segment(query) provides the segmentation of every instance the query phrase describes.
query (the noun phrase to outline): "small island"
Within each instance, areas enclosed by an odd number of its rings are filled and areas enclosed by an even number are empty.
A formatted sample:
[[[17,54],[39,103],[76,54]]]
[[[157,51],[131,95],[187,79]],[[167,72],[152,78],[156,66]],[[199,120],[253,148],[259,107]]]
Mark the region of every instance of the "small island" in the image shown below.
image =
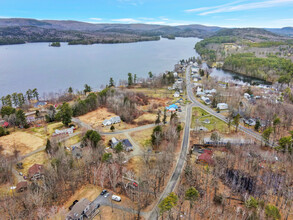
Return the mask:
[[[53,47],[61,47],[61,46],[60,42],[53,42],[48,46]]]

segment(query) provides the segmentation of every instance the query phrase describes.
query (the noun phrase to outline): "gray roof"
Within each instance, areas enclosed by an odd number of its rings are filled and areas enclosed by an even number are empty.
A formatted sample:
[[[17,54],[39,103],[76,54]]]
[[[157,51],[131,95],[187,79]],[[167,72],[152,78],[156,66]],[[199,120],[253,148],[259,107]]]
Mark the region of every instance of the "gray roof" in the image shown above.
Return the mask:
[[[82,216],[84,215],[84,212],[87,207],[89,207],[90,203],[89,199],[83,198],[75,204],[72,209],[68,214],[66,218],[66,220],[77,220]]]

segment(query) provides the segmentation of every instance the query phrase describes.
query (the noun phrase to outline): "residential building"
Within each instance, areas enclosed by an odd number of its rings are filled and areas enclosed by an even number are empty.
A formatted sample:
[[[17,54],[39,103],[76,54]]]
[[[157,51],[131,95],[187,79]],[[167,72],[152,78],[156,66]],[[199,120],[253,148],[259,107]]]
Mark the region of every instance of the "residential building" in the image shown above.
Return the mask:
[[[102,124],[105,126],[108,126],[113,124],[120,123],[121,122],[121,118],[118,116],[114,116],[116,117],[113,117],[109,119],[104,120]]]
[[[42,178],[42,177],[44,174],[44,169],[43,165],[37,164],[35,164],[29,168],[28,173],[28,178],[31,180],[36,180]]]
[[[218,109],[223,110],[229,109],[228,108],[228,104],[224,103],[218,103],[217,106]]]
[[[28,186],[28,185],[27,181],[23,181],[19,182],[16,186],[16,192],[18,192],[19,193],[24,191],[27,190]]]

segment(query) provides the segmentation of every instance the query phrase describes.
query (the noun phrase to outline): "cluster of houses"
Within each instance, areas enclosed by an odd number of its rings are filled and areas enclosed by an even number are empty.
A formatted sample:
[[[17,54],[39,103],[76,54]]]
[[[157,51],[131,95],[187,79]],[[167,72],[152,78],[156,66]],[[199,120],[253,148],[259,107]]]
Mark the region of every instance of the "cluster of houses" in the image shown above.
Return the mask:
[[[102,126],[108,126],[119,123],[121,122],[121,118],[118,116],[114,116],[116,117],[113,117],[109,119],[105,119],[102,124],[104,125]]]
[[[35,164],[31,166],[28,171],[27,177],[25,176],[24,175],[24,179],[29,179],[27,180],[34,181],[40,179],[44,176],[44,166],[39,164]],[[26,181],[20,181],[16,186],[16,192],[18,192],[19,193],[24,191],[27,190],[28,186],[28,182]]]

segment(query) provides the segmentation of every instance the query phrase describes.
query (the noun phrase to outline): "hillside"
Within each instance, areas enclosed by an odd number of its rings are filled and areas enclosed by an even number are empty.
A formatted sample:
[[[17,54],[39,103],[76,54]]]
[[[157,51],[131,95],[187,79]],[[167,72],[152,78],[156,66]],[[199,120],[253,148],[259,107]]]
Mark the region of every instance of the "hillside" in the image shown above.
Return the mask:
[[[222,63],[224,69],[250,76],[259,78],[270,81],[276,81],[281,76],[287,75],[292,77],[293,43],[292,38],[285,36],[281,36],[263,29],[251,28],[236,28],[234,29],[223,29],[218,31],[211,37],[206,38],[202,41],[197,43],[195,47],[197,51],[202,57],[206,61],[211,65]],[[284,66],[276,67],[275,63],[283,63]],[[273,63],[275,65],[269,65]]]
[[[201,25],[166,26],[166,25],[134,24],[96,24],[76,21],[48,20],[23,19],[21,18],[12,18],[10,19],[0,19],[0,44],[11,44],[29,42],[48,42],[55,41],[70,42],[70,44],[82,44],[105,43],[122,43],[153,40],[158,40],[160,36],[189,37],[195,37],[204,38],[210,36],[221,28],[217,27],[209,27]]]

